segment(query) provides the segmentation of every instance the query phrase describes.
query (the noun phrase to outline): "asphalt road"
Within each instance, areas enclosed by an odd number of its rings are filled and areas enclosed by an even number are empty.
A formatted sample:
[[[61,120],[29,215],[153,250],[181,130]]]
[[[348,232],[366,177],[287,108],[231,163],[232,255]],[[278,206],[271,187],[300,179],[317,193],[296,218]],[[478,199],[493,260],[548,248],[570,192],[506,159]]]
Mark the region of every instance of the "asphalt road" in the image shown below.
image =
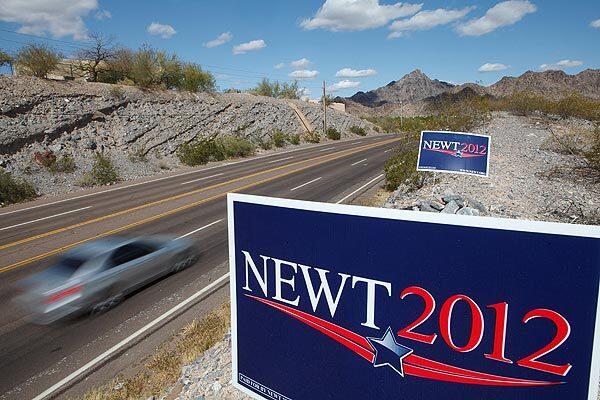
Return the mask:
[[[0,390],[0,399],[32,398],[57,382],[201,288],[223,273],[227,254],[226,193],[237,192],[307,200],[332,202],[342,200],[381,173],[384,162],[397,144],[395,136],[377,136],[324,144],[196,169],[163,177],[97,189],[58,198],[51,198],[7,208],[0,209]],[[106,235],[137,236],[153,234],[187,235],[198,243],[202,252],[199,261],[192,267],[147,286],[128,298],[113,310],[95,317],[87,316],[48,326],[38,326],[26,322],[26,315],[11,304],[15,282],[50,265],[55,255],[81,243]],[[59,396],[75,396],[127,369],[136,357],[141,357],[197,314],[197,310],[187,313],[144,340],[147,350],[132,350],[94,372]]]

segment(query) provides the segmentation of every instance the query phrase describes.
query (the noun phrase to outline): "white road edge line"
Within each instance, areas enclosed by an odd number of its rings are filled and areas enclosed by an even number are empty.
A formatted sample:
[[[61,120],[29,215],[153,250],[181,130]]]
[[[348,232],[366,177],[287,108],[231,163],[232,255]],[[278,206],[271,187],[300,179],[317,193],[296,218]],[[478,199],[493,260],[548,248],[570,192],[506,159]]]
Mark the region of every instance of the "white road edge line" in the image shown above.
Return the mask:
[[[17,227],[37,222],[45,220],[52,218],[69,214],[88,209],[94,207],[92,206],[88,206],[76,209],[49,216],[48,216],[34,220],[28,221],[14,225],[0,228],[0,231],[6,230]]]
[[[199,181],[208,179],[219,176],[223,175],[225,173],[220,173],[218,174],[217,174],[209,176],[196,179],[182,183],[179,185],[184,185],[192,183]]]
[[[176,238],[177,239],[181,239],[188,236],[198,232],[205,229],[222,221],[224,220],[222,219],[218,219],[220,220],[215,221],[204,226],[187,233]]]
[[[114,354],[131,342],[143,334],[195,300],[200,297],[219,288],[222,283],[230,278],[228,272],[199,291],[195,293],[169,310],[138,330],[87,363],[38,395],[32,400],[41,400],[46,398],[90,369],[111,357]]]
[[[291,189],[290,191],[294,191],[307,185],[317,181],[323,178],[321,177],[319,177],[317,178],[305,183]]]
[[[282,161],[288,160],[294,158],[293,156],[290,156],[285,158],[269,161],[268,164],[269,164],[277,162]]]
[[[383,174],[381,174],[379,175],[368,182],[364,185],[360,187],[340,200],[335,203],[338,204],[342,203],[349,198],[366,187],[370,185],[374,182],[378,180],[383,177]]]
[[[364,159],[363,159],[354,163],[351,164],[351,166],[354,166],[363,162],[367,160],[367,158],[366,158]]]

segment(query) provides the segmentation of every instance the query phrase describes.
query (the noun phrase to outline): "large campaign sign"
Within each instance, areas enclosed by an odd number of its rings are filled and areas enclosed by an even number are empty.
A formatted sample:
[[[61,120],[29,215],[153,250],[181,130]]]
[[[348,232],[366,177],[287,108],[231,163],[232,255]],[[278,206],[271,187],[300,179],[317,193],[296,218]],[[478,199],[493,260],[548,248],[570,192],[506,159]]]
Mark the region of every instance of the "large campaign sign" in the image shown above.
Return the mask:
[[[465,400],[476,399],[597,400],[600,333],[599,318],[600,227],[439,214],[307,202],[230,194],[228,200],[232,327],[232,365],[234,386],[257,399],[322,399],[341,400],[358,399]]]
[[[489,164],[490,140],[489,136],[470,133],[439,131],[423,131],[421,135],[419,152],[417,166],[417,170],[423,171],[444,172],[456,173],[483,176],[488,176]]]

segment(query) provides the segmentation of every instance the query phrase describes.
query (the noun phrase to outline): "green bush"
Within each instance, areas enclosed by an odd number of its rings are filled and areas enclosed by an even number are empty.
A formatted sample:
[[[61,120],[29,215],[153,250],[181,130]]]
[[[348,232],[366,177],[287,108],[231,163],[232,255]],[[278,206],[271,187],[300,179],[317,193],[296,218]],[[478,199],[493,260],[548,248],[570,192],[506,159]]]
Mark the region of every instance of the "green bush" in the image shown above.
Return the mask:
[[[306,134],[306,142],[311,143],[319,143],[320,141],[320,136],[315,132],[311,132]]]
[[[36,191],[33,185],[25,180],[15,178],[10,174],[0,167],[0,206],[21,202],[35,198],[37,195]]]
[[[189,166],[193,166],[205,164],[212,161],[221,161],[227,158],[246,157],[255,154],[255,147],[251,142],[246,139],[233,136],[224,136],[219,138],[215,138],[187,143],[180,145],[177,151],[177,155],[182,163]]]
[[[262,149],[265,150],[270,150],[273,146],[273,144],[272,140],[266,140],[263,138],[258,138],[257,141],[258,146]]]
[[[112,161],[108,156],[103,153],[97,152],[94,157],[95,159],[91,171],[85,174],[80,181],[76,182],[80,186],[85,186],[106,185],[120,181],[120,177],[117,170]]]
[[[364,128],[354,125],[349,129],[351,133],[361,136],[366,136],[367,133],[366,132]]]
[[[263,78],[261,82],[255,87],[249,90],[250,93],[257,95],[272,97],[276,98],[297,99],[301,98],[301,91],[298,86],[298,82],[296,81],[289,83],[285,82],[281,83],[277,81],[273,82],[266,78]]]
[[[326,132],[327,137],[332,140],[340,140],[341,138],[341,133],[336,129],[332,127],[329,127]]]
[[[57,67],[61,59],[62,55],[46,45],[38,44],[28,44],[19,50],[16,58],[18,66],[23,67],[22,73],[29,74],[37,77],[44,78]]]
[[[215,90],[216,84],[213,75],[209,72],[203,70],[199,65],[191,63],[186,63],[183,67],[181,80],[176,85],[179,89],[188,91],[193,93],[202,91],[211,92]]]
[[[247,139],[229,135],[216,139],[217,145],[219,145],[223,148],[223,152],[226,158],[230,158],[247,157],[255,154],[255,146]]]
[[[68,155],[64,155],[55,160],[55,162],[49,166],[49,170],[54,173],[73,173],[76,169],[76,165],[74,160],[72,156]]]
[[[289,142],[294,145],[299,145],[301,139],[300,134],[292,134],[290,135],[289,136]]]
[[[416,190],[424,186],[427,179],[432,174],[424,172],[420,172],[416,170],[418,154],[418,143],[412,140],[407,140],[399,146],[393,155],[389,158],[384,167],[385,180],[386,180],[385,186],[387,190],[391,191],[395,190],[401,186],[405,186],[408,191]]]
[[[286,139],[286,135],[281,131],[279,130],[275,130],[272,137],[272,141],[275,147],[276,147],[280,148],[285,146]]]

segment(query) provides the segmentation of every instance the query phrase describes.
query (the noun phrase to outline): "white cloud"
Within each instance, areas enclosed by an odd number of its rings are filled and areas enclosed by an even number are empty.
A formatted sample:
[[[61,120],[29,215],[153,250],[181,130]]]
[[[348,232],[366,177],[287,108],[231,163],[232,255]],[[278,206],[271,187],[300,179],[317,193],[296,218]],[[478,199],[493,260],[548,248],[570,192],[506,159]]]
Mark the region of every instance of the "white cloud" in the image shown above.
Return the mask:
[[[342,69],[337,71],[335,75],[337,77],[362,77],[373,76],[377,74],[377,71],[373,69],[357,70],[350,68],[344,68]]]
[[[275,65],[274,68],[277,69],[281,69],[285,67],[285,64],[283,63],[279,63]]]
[[[352,88],[356,88],[360,86],[360,82],[356,81],[347,80],[343,80],[341,81],[334,83],[336,84],[331,85],[327,88],[329,92],[335,92],[340,90]]]
[[[314,79],[319,73],[318,71],[314,70],[297,70],[290,73],[289,76],[296,79]]]
[[[582,61],[565,59],[566,60],[562,60],[555,63],[546,64],[542,64],[540,67],[541,70],[561,70],[566,68],[570,68],[582,66],[583,62]]]
[[[505,70],[509,68],[510,67],[506,65],[501,63],[486,63],[479,67],[478,71],[481,72],[497,72]]]
[[[301,59],[291,62],[290,65],[292,68],[299,69],[306,68],[310,65],[312,64],[309,60],[305,58],[301,58]]]
[[[98,8],[98,4],[97,0],[2,0],[0,4],[0,21],[20,24],[18,31],[22,33],[41,35],[48,33],[55,37],[60,37],[71,36],[76,40],[82,40],[87,38],[87,29],[82,18]]]
[[[300,24],[305,30],[322,29],[326,29],[332,31],[356,31],[380,27],[397,18],[409,16],[421,10],[422,4],[418,4],[398,3],[386,5],[379,4],[379,0],[327,0],[319,9],[313,18],[306,18]]]
[[[147,32],[152,35],[160,35],[164,39],[169,39],[177,33],[175,29],[171,25],[158,23],[153,21],[147,28]]]
[[[473,7],[467,7],[462,9],[441,9],[421,11],[414,15],[410,18],[401,20],[397,20],[391,24],[389,28],[393,31],[388,37],[389,39],[403,36],[403,32],[407,31],[428,30],[440,25],[445,25],[462,18],[475,8]]]
[[[210,41],[209,41],[203,44],[204,47],[208,48],[212,48],[223,45],[224,44],[232,40],[233,36],[230,32],[225,32],[221,34],[215,39]]]
[[[101,20],[108,19],[112,18],[112,14],[107,10],[98,10],[100,11],[96,12],[95,17],[97,20]]]
[[[591,27],[593,28],[600,29],[600,19],[599,19],[592,21],[590,24]]]
[[[252,40],[252,41],[236,45],[233,48],[233,54],[244,54],[251,51],[256,51],[262,49],[267,46],[264,40],[260,39],[261,40]]]
[[[528,0],[508,0],[497,4],[490,8],[483,17],[471,20],[457,27],[457,31],[462,35],[467,36],[480,36],[491,32],[503,26],[512,25],[519,21],[528,14],[537,11],[537,7]]]

